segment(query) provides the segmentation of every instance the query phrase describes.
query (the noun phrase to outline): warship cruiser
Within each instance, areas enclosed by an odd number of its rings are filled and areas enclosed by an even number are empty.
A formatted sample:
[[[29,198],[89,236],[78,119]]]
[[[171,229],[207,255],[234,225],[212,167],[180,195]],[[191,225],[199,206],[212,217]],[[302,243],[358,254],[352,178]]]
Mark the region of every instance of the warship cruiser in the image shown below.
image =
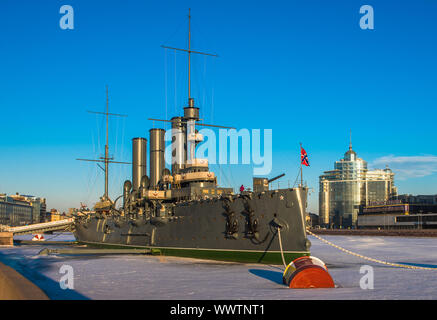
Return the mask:
[[[196,126],[215,126],[202,123],[199,117],[199,110],[190,94],[190,57],[191,53],[213,55],[191,50],[190,13],[188,19],[188,49],[169,48],[188,53],[188,104],[183,109],[183,116],[177,116],[168,120],[148,119],[158,121],[166,121],[171,123],[172,143],[175,147],[171,155],[171,170],[165,167],[165,154],[164,129],[156,128],[149,129],[149,156],[150,168],[147,176],[147,139],[143,137],[132,138],[132,179],[125,181],[122,187],[122,195],[113,201],[108,197],[108,164],[119,163],[108,156],[108,115],[123,116],[108,112],[108,97],[106,104],[106,135],[105,156],[96,160],[78,159],[104,163],[105,181],[105,192],[91,213],[76,217],[74,225],[74,235],[79,242],[91,245],[148,248],[152,253],[166,255],[229,261],[281,264],[285,260],[289,262],[301,256],[308,256],[311,243],[307,238],[305,228],[305,219],[308,188],[302,184],[294,188],[270,190],[269,184],[283,175],[271,179],[253,177],[253,189],[236,193],[230,188],[218,187],[216,175],[209,170],[208,160],[195,158],[195,148],[203,139],[202,135],[196,130]],[[118,200],[123,202],[117,205]]]

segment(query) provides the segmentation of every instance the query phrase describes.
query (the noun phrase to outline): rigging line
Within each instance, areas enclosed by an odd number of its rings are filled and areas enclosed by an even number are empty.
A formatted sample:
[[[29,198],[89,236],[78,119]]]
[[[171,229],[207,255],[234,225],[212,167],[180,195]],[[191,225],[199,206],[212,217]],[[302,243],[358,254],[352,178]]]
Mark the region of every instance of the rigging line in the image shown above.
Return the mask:
[[[225,173],[226,169],[224,168],[223,167],[223,172],[227,178],[229,187],[235,188],[234,187],[233,180],[231,176],[231,172],[229,166],[227,166],[227,172],[228,170],[229,175],[228,175]]]
[[[105,121],[104,117],[101,117],[101,125],[100,127],[103,132],[105,132],[105,123],[106,119]],[[104,141],[105,141],[105,146],[106,144],[106,140],[101,139]],[[102,154],[104,154],[104,151],[102,151]],[[101,135],[104,136],[106,137],[106,135]]]
[[[196,43],[200,46],[196,46],[196,47],[201,48],[216,48],[216,46],[214,45],[210,45],[210,42],[207,40],[211,40],[213,38],[206,36],[206,34],[202,32],[202,27],[198,28],[196,22],[191,22],[191,26],[192,34],[194,29],[197,36],[196,37]]]
[[[211,123],[214,123],[214,89],[215,83],[214,76],[215,78],[216,59],[213,59],[212,68],[212,72],[211,83],[212,81],[211,90]]]
[[[282,228],[278,226],[277,228],[277,232],[278,236],[280,249],[282,261],[285,269],[286,267],[287,269],[287,265],[285,261],[284,256],[282,244],[281,237],[280,228]]]
[[[93,184],[91,185],[90,194],[87,199],[87,202],[89,202],[91,197],[91,194],[94,193],[94,190],[98,180],[99,176],[99,171],[98,171],[96,166],[95,165],[95,169],[94,173],[95,173],[94,175]],[[99,196],[101,195],[97,195],[98,196],[97,198],[101,197]]]
[[[297,176],[293,185],[293,189],[294,188],[298,181],[300,175],[300,171],[299,169]]]
[[[121,159],[127,159],[127,157],[124,157],[123,153],[124,149],[125,126],[126,120],[127,119],[122,119],[122,133],[121,137],[122,137],[121,141],[120,158]],[[119,182],[122,178],[122,176],[125,176],[126,168],[123,166],[119,166]],[[117,184],[120,185],[120,184],[121,183]],[[116,188],[113,189],[116,190]],[[123,172],[122,170],[123,168]]]
[[[184,20],[182,21],[181,22],[175,30],[176,30],[168,39],[163,42],[163,44],[169,43],[168,42],[169,40],[175,36],[177,32],[178,32],[182,29],[182,25],[185,25],[186,21]]]
[[[127,159],[129,158],[122,153],[126,150],[124,150],[124,146],[125,130],[126,119],[123,119],[122,132],[122,136],[121,149],[120,154],[121,152],[121,159]],[[126,176],[126,170],[127,168],[123,166],[124,172],[124,176]]]
[[[118,134],[117,134],[119,130],[119,120],[121,119],[116,119],[116,123],[115,138],[115,144],[113,153],[114,157],[117,153],[118,141]]]
[[[119,123],[120,119],[116,119],[115,136],[115,144],[113,153],[113,157],[114,159],[117,154],[118,140]],[[111,177],[111,190],[114,190],[115,182],[118,179],[119,171],[115,171],[113,167],[111,169],[112,174]]]
[[[95,117],[96,121],[97,135],[97,147],[95,151],[97,151],[97,156],[98,158],[101,154],[101,149],[100,132],[100,128],[104,125],[99,125],[98,117],[96,113]],[[94,168],[94,182],[89,191],[87,201],[88,201],[92,194],[99,175],[99,171],[96,166],[92,165],[91,169],[92,168]],[[104,121],[103,117],[102,119],[102,123]]]
[[[114,159],[117,153],[118,134],[118,127],[119,123],[118,121],[119,119],[116,120],[115,133],[115,141],[114,150],[112,156]],[[113,190],[114,183],[114,179],[115,179],[117,173],[116,172],[114,166],[111,166],[111,174],[110,178],[111,182],[111,190]],[[109,157],[109,154],[108,155]]]
[[[228,169],[229,171],[232,185],[236,186],[238,189],[238,185],[235,184],[235,182],[232,172],[231,164]]]
[[[206,60],[207,56],[205,54],[204,58],[204,62],[203,75],[203,84],[207,83],[206,82]],[[202,99],[203,107],[207,106],[206,105],[206,100],[205,102],[206,96],[206,87],[204,84],[202,92]]]
[[[105,118],[103,117],[101,117],[100,124],[99,128],[98,126],[99,134],[99,138],[101,133],[100,130],[105,131]],[[103,155],[106,153],[100,149],[102,149],[101,143],[103,142],[101,140],[99,143],[99,156]],[[101,139],[104,141],[105,141],[105,146],[106,144],[106,140]],[[98,117],[98,115],[95,116]]]
[[[176,69],[176,50],[174,50],[174,111],[176,114],[177,110],[178,100],[178,96],[176,88],[177,84]]]
[[[199,81],[199,76],[198,67],[196,63],[194,63],[195,61],[196,60],[192,58],[191,65],[192,70],[191,75],[192,84],[191,89],[191,96],[192,98],[197,96],[199,98],[197,101],[199,105],[197,106],[201,108],[204,107],[199,103],[200,99],[200,89],[201,87]],[[196,91],[194,90],[195,88],[196,90]],[[195,87],[194,85],[195,83]]]
[[[120,150],[117,155],[118,156],[120,160],[125,159],[123,155],[124,145],[125,127],[126,119],[122,118],[124,119],[117,119],[122,121],[120,125],[121,127],[121,140],[119,150]],[[125,171],[125,170],[124,166],[118,166],[117,169],[117,180],[116,178],[115,183],[116,185],[111,190],[117,190],[119,185],[121,185],[123,181],[122,181]],[[114,192],[117,194],[117,192],[115,191]]]
[[[98,174],[97,167],[93,165],[90,162],[90,168],[94,168],[93,173],[93,178],[92,180],[90,176],[89,183],[89,187],[88,192],[84,195],[85,200],[84,202],[88,203],[90,199],[94,189],[95,185],[97,181]],[[93,181],[92,185],[91,182],[91,181]]]
[[[195,38],[198,40],[207,40],[202,44],[201,43],[200,47],[216,47],[213,45],[209,45],[208,39],[209,41],[212,37],[207,37],[205,33],[202,32],[202,27],[197,27],[197,25],[196,21],[192,22],[191,23],[191,29],[195,31],[195,32],[201,36]],[[214,78],[212,75],[211,79],[212,87],[211,108],[211,112],[210,116],[211,122],[212,124],[214,121],[214,112],[213,99],[214,89],[213,91],[214,83]],[[212,72],[214,73],[215,69],[216,57],[213,57],[213,65],[212,69],[214,69]],[[205,72],[206,70],[206,60],[207,56],[205,56]],[[204,84],[206,81],[206,72],[205,75]],[[207,91],[205,87],[204,89],[205,93]],[[204,103],[204,108],[206,105],[204,101]],[[208,69],[211,70],[211,68]],[[199,43],[198,41],[196,42]]]
[[[100,132],[99,128],[100,128],[98,120],[97,115],[95,115],[96,124],[97,134],[97,151],[99,156],[100,154]]]
[[[203,109],[205,106],[205,94],[206,80],[203,76],[202,71],[201,73],[202,67],[198,61],[197,60],[198,63],[193,64],[193,71],[195,75],[195,83],[197,87],[198,100],[202,102],[200,106],[202,111],[202,114],[206,114],[205,113]]]
[[[93,179],[91,178],[93,177],[98,173],[97,169],[94,165],[90,163],[88,167],[86,179],[86,182],[83,183],[87,186],[84,191],[83,198],[87,199],[86,200],[85,202],[89,202],[88,201],[91,196],[92,190],[95,183],[95,180],[93,185],[92,183]],[[96,149],[99,147],[99,143],[97,143],[97,148],[96,147],[96,143],[93,131],[91,131],[91,137],[93,150],[93,154],[96,154]],[[98,124],[97,115],[96,118],[96,128],[98,128]],[[97,139],[99,142],[99,132],[97,129]]]
[[[225,178],[226,182],[226,183],[230,188],[231,186],[229,180],[226,175],[222,169],[220,164],[218,162],[217,164],[219,168],[220,173],[221,171],[221,176],[223,176]]]
[[[167,119],[168,100],[168,95],[167,88],[168,84],[167,73],[167,48],[165,48],[165,53],[164,66],[164,70],[165,76],[164,74],[165,86],[165,119]],[[164,125],[165,129],[167,129],[167,124]]]
[[[87,185],[86,192],[86,196],[90,196],[91,185],[92,177],[95,173],[96,167],[90,164],[87,171],[88,172],[87,177],[87,182],[86,180]],[[91,132],[93,145],[93,154],[95,154],[96,150],[96,148],[94,136],[93,132]]]

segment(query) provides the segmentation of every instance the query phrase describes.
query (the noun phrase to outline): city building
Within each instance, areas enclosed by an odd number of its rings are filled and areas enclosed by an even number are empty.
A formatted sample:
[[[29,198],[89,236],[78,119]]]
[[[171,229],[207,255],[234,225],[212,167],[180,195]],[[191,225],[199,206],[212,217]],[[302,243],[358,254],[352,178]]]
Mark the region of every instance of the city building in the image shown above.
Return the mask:
[[[375,202],[361,207],[358,217],[358,228],[396,229],[413,228],[425,229],[428,228],[437,228],[437,195],[420,195],[416,196],[408,195],[393,196],[390,200],[383,202]]]
[[[17,226],[35,223],[39,223],[41,221],[41,217],[45,215],[46,207],[46,199],[28,195],[21,195],[17,193],[13,195],[0,194],[0,224],[12,226]]]
[[[6,194],[0,194],[0,224],[10,226],[19,226],[24,225],[31,224],[33,220],[33,213],[34,209],[28,200],[27,202],[24,198],[7,196]]]
[[[316,214],[308,212],[305,218],[306,226],[310,228],[313,228],[319,225],[319,216]]]
[[[46,222],[58,221],[66,218],[66,214],[64,213],[61,214],[57,209],[51,209],[49,213],[48,211],[46,217]]]
[[[401,195],[398,195],[393,198],[399,200],[404,203],[417,204],[422,204],[437,205],[437,194],[435,195],[416,195],[416,196],[409,194],[405,194]]]
[[[23,201],[29,203],[32,208],[32,219],[31,223],[39,223],[45,215],[46,213],[46,199],[44,198],[37,197],[30,195],[21,195],[17,193],[17,194],[9,196],[12,198],[17,201]]]
[[[357,156],[356,152],[352,148],[352,143],[350,143],[349,150],[345,153],[344,158],[334,163],[334,170],[326,171],[319,178],[319,221],[321,226],[337,228],[350,227],[356,227],[358,214],[361,206],[378,201],[386,201],[397,194],[396,188],[394,185],[394,174],[387,166],[385,169],[369,170],[367,166],[367,162]]]

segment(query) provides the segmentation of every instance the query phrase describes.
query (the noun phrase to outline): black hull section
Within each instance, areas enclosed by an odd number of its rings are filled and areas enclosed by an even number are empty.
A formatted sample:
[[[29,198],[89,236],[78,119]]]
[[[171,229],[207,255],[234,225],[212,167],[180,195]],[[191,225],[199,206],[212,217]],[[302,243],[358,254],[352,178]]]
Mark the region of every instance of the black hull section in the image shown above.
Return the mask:
[[[305,229],[305,213],[307,194],[307,189],[295,188],[240,195],[235,195],[229,199],[222,198],[199,201],[182,202],[175,204],[173,215],[168,217],[122,216],[116,215],[102,216],[98,214],[93,214],[75,222],[75,235],[78,241],[103,245],[112,245],[157,248],[163,254],[200,257],[210,259],[249,261],[271,263],[281,263],[278,227],[281,235],[283,253],[290,259],[295,257],[309,254],[310,243],[306,236]]]

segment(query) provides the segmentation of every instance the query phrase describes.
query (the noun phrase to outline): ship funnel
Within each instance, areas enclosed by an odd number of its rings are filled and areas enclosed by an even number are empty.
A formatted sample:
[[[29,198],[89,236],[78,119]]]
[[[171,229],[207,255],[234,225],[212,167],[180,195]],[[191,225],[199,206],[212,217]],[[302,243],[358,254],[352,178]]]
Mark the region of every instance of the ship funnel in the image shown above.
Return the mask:
[[[147,140],[144,138],[133,138],[132,141],[132,183],[133,191],[138,191],[141,183],[141,179],[147,172]]]
[[[175,117],[171,119],[172,121],[172,173],[175,174],[179,173],[183,167],[186,161],[186,139],[185,128],[182,117]]]
[[[164,155],[165,149],[164,137],[165,133],[164,129],[153,128],[149,130],[150,136],[150,180],[149,185],[150,183],[150,188],[155,188],[160,180],[162,176],[162,172],[165,167]]]

